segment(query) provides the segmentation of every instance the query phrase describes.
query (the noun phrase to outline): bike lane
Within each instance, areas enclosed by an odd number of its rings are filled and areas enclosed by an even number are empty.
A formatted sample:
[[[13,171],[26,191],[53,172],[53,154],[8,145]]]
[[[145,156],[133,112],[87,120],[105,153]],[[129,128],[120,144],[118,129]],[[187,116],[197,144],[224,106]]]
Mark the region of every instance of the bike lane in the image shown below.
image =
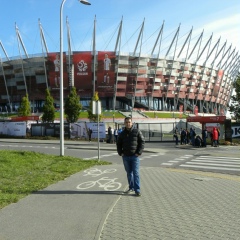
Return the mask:
[[[84,171],[79,172],[66,179],[30,195],[16,203],[3,208],[0,212],[0,239],[22,240],[31,239],[39,240],[48,239],[54,240],[67,239],[75,240],[84,239],[94,239],[100,230],[103,223],[109,211],[120,197],[127,184],[127,178],[122,163],[110,165],[96,166]]]

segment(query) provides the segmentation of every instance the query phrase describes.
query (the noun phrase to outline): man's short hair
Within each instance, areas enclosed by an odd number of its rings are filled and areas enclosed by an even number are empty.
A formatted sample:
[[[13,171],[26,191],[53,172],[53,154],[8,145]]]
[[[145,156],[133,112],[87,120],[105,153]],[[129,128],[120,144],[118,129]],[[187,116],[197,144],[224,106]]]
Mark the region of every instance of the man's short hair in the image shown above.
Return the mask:
[[[132,118],[130,117],[125,117],[124,122],[128,121],[126,120],[131,120],[132,122]]]

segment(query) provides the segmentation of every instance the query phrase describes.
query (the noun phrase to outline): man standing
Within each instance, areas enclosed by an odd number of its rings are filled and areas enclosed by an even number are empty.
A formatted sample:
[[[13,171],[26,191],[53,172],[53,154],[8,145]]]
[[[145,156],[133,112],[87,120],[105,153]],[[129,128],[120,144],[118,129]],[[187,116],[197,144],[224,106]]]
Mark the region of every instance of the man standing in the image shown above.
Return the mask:
[[[136,196],[141,196],[140,187],[140,178],[139,169],[140,161],[139,157],[142,153],[144,148],[144,142],[145,144],[144,138],[140,130],[133,128],[132,120],[130,117],[126,117],[124,121],[125,127],[125,128],[118,137],[117,147],[117,151],[120,156],[122,156],[124,167],[126,171],[128,180],[129,188],[125,193],[130,193],[131,191],[135,191]]]
[[[206,131],[206,127],[205,126],[202,130],[202,137],[203,143],[203,147],[204,147],[208,146],[206,145],[206,141],[208,134],[207,129]]]
[[[178,145],[178,138],[179,134],[177,126],[174,131],[174,136],[176,145]]]

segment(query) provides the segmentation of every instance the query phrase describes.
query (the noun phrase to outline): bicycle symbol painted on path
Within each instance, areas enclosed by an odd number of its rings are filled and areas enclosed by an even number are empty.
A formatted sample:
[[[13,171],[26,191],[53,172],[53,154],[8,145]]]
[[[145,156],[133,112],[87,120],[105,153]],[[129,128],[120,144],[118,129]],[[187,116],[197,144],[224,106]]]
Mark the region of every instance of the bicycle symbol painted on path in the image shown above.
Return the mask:
[[[92,169],[88,169],[83,172],[87,174],[82,175],[84,176],[88,176],[89,175],[93,177],[96,177],[106,173],[111,173],[116,172],[116,169],[107,169],[103,171],[99,169],[95,168]]]
[[[88,189],[95,186],[96,185],[98,185],[99,188],[103,188],[106,191],[114,191],[119,189],[120,187],[121,189],[122,184],[118,182],[116,182],[117,178],[113,178],[113,179],[107,177],[103,177],[95,181],[90,181],[84,182],[78,185],[76,188],[80,190],[84,189]],[[99,169],[95,168],[91,169],[88,169],[83,172],[86,173],[82,176],[88,176],[97,177],[104,174],[113,173],[117,171],[116,169],[107,169],[103,171]]]
[[[77,186],[77,189],[81,190],[82,189],[87,189],[93,187],[97,184],[98,184],[100,188],[102,188],[106,191],[114,191],[119,189],[120,187],[121,189],[122,184],[118,182],[116,182],[114,181],[118,179],[117,178],[111,179],[107,177],[103,177],[95,181],[90,181],[82,183]]]

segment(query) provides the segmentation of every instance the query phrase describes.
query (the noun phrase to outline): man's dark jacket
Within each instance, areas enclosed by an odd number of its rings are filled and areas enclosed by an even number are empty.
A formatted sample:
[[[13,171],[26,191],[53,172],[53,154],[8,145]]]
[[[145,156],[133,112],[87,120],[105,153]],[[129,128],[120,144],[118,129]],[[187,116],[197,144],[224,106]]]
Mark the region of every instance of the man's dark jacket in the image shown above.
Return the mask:
[[[127,130],[126,128],[122,131],[118,137],[117,146],[117,150],[119,155],[121,156],[122,154],[126,156],[132,156],[136,154],[141,155],[143,151],[144,147],[144,142],[145,144],[144,138],[140,130],[137,129],[132,127],[130,130]]]

